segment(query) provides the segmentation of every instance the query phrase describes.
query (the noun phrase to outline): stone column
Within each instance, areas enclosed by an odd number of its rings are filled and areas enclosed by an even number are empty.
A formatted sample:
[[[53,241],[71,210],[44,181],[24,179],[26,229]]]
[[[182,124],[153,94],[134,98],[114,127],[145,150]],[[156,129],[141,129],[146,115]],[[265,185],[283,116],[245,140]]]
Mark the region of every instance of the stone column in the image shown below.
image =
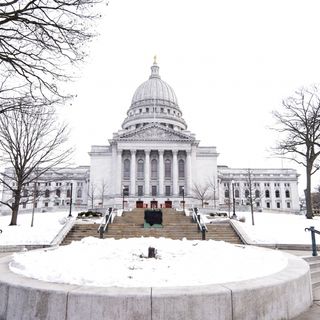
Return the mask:
[[[145,183],[145,194],[146,196],[150,195],[150,150],[145,150],[145,177],[144,175]]]
[[[164,195],[164,159],[163,154],[164,156],[164,151],[162,150],[160,150],[158,151],[159,155],[159,167],[158,165],[159,171],[159,195],[162,196]]]
[[[173,156],[173,194],[174,196],[178,195],[178,166],[177,155],[178,151],[176,150],[172,150]]]
[[[117,181],[117,162],[116,164],[117,158],[117,154],[116,145],[113,144],[112,147],[112,164],[111,181],[113,182],[111,186],[111,193],[115,195],[117,192],[117,188],[116,190],[117,185],[116,185],[115,181]]]
[[[191,195],[192,193],[192,165],[191,150],[188,150],[187,153],[187,173],[186,171],[187,177],[187,188],[186,193],[187,195]]]
[[[121,186],[122,178],[122,150],[117,149],[119,150],[117,150],[116,170],[116,194],[122,194],[122,184]]]
[[[130,195],[135,196],[136,190],[136,154],[136,150],[131,150],[131,154],[130,173]]]

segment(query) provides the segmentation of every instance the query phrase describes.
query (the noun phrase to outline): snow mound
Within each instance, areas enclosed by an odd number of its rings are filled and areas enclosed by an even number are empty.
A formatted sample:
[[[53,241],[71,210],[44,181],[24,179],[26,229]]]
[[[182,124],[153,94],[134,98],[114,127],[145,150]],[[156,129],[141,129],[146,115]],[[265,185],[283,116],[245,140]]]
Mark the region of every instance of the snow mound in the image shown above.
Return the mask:
[[[266,276],[277,272],[286,267],[288,262],[286,256],[280,252],[258,248],[230,244],[219,241],[203,241],[173,240],[165,238],[137,238],[114,240],[116,239],[99,239],[90,237],[55,249],[33,251],[14,254],[13,260],[10,264],[10,269],[14,272],[29,277],[50,282],[73,284],[90,286],[144,287],[192,286],[239,281]],[[157,251],[156,258],[146,258],[149,247],[154,247]]]

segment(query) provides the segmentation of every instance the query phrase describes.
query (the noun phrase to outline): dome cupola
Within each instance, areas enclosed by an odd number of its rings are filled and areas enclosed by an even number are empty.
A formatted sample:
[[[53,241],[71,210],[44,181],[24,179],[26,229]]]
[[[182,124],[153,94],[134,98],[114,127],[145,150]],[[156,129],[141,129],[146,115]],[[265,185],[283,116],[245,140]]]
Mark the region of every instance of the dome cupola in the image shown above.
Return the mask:
[[[133,96],[130,107],[127,113],[127,117],[122,124],[122,129],[133,129],[152,122],[156,122],[177,130],[185,130],[187,127],[185,122],[182,117],[182,113],[179,107],[176,95],[172,87],[162,80],[159,74],[159,67],[157,64],[155,56],[153,65],[151,67],[151,74],[148,80],[142,83],[136,90]]]

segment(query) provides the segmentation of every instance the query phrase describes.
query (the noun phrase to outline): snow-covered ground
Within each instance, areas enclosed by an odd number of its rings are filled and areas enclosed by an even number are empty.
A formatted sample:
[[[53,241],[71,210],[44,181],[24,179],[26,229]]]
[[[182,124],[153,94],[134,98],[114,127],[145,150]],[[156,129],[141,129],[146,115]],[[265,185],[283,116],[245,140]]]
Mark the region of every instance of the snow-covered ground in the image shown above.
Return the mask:
[[[245,223],[241,223],[242,227],[252,240],[258,243],[287,244],[311,244],[311,236],[310,232],[305,232],[305,228],[309,228],[311,226],[320,231],[320,217],[315,217],[312,219],[306,219],[304,215],[258,212],[254,213],[254,219],[255,225],[252,227],[251,217],[251,213],[247,212],[248,213],[237,213],[238,217],[244,216],[246,219]],[[320,235],[316,235],[316,241],[320,244]]]
[[[65,216],[66,218],[69,212],[46,212],[42,213],[35,213],[34,220],[34,226],[31,227],[32,214],[18,214],[18,226],[9,226],[11,219],[11,215],[0,216],[0,228],[3,231],[0,235],[0,245],[43,245],[50,244],[63,227],[66,221]]]
[[[288,261],[284,254],[277,251],[257,248],[253,247],[237,246],[222,242],[212,241],[198,241],[145,238],[137,238],[116,240],[112,239],[100,239],[89,237],[66,246],[60,247],[54,250],[36,251],[15,254],[10,266],[11,270],[20,274],[46,281],[94,286],[143,287],[154,287],[198,285],[236,281],[261,277],[277,272],[286,267]],[[157,258],[146,258],[150,246],[157,249]]]

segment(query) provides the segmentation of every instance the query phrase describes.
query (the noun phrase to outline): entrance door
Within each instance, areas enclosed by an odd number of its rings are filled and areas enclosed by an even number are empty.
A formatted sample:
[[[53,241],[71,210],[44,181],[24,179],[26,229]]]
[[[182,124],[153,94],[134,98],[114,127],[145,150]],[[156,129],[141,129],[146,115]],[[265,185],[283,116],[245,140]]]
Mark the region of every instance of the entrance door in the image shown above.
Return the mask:
[[[165,201],[165,208],[172,208],[172,201]]]
[[[153,209],[158,208],[158,201],[153,200],[153,201],[150,202],[150,207]]]
[[[143,201],[136,201],[136,208],[143,208]]]

